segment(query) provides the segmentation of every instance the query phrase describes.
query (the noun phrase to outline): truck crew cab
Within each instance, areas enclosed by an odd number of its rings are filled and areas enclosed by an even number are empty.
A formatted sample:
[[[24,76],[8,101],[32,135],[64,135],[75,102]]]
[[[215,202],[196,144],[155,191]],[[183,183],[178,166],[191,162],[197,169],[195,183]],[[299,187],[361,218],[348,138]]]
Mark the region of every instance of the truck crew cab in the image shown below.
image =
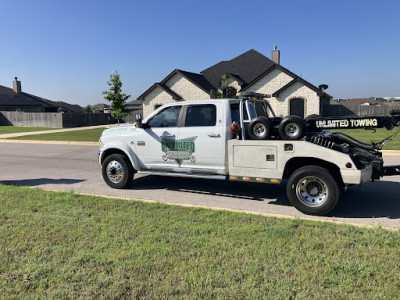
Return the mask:
[[[265,183],[279,183],[287,178],[287,195],[290,202],[299,210],[306,214],[323,215],[331,211],[337,204],[341,189],[349,186],[377,179],[384,175],[400,175],[399,166],[384,167],[380,149],[383,144],[364,144],[342,134],[326,132],[316,128],[316,120],[307,121],[293,116],[282,118],[276,117],[264,95],[254,93],[237,99],[222,99],[178,102],[165,105],[156,110],[144,120],[135,125],[126,125],[105,130],[100,139],[99,163],[102,167],[102,174],[105,181],[111,188],[123,188],[131,183],[135,173],[192,177]]]

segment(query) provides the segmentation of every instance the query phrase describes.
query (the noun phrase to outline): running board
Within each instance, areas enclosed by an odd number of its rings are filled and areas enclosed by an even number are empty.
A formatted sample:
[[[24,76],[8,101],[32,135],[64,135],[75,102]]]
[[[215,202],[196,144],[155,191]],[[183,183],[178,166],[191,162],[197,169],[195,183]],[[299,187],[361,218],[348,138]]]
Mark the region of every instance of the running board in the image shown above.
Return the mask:
[[[227,178],[226,176],[220,175],[198,175],[194,174],[176,173],[163,172],[155,171],[139,171],[136,173],[144,174],[155,175],[166,176],[181,177],[198,178],[205,179],[209,179],[226,180]]]

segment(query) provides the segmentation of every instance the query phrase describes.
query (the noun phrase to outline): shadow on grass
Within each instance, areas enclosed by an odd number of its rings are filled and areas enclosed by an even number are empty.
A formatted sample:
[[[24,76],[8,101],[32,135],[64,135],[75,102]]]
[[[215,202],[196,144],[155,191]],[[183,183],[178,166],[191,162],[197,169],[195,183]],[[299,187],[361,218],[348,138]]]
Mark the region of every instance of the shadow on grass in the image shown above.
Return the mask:
[[[62,179],[41,178],[36,178],[38,179],[33,179],[13,180],[4,180],[0,181],[0,184],[6,185],[23,186],[37,186],[45,184],[53,184],[57,185],[62,184],[73,184],[85,181],[87,180],[77,179],[68,179],[60,178]]]
[[[274,200],[267,202],[270,204],[275,204],[279,205],[290,206],[290,204],[286,197],[285,188],[286,184],[267,184],[257,183],[235,182],[230,181],[206,179],[187,178],[149,175],[144,177],[135,178],[133,183],[129,188],[133,190],[137,188],[144,190],[153,190],[162,189],[174,191],[179,191],[189,193],[209,195],[256,201],[264,201],[272,199]]]

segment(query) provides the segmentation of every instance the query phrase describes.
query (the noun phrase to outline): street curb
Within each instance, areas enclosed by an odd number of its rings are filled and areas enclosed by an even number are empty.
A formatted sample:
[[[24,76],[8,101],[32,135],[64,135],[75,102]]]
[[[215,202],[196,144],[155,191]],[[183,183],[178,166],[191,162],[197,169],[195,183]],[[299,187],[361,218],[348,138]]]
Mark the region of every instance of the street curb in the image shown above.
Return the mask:
[[[107,129],[112,128],[108,125],[97,125],[95,126],[80,127],[68,128],[55,129],[49,130],[35,131],[21,132],[4,134],[0,134],[0,139],[4,139],[17,137],[34,135],[38,135],[56,133],[66,132],[75,131],[89,130],[93,129],[102,128]]]
[[[396,156],[400,156],[400,151],[398,150],[382,150],[381,152],[385,155]]]
[[[42,144],[61,145],[72,145],[91,146],[98,146],[101,144],[98,142],[88,142],[68,141],[48,141],[28,140],[14,140],[4,139],[0,139],[0,143],[7,143],[26,144]]]
[[[386,227],[378,224],[376,225],[356,223],[347,222],[343,221],[337,221],[331,216],[332,220],[328,219],[315,219],[310,217],[304,216],[283,215],[279,214],[270,213],[266,213],[236,209],[225,208],[208,206],[192,204],[176,203],[168,202],[164,202],[153,200],[137,198],[120,197],[114,196],[103,195],[83,193],[79,192],[73,191],[74,194],[97,197],[108,199],[114,199],[130,201],[137,201],[147,203],[158,203],[173,206],[196,208],[208,209],[216,211],[225,211],[255,215],[284,219],[288,219],[309,221],[313,221],[323,223],[328,223],[340,225],[348,225],[357,227],[362,228],[371,229],[375,229],[379,227],[386,230],[393,231],[399,231],[399,228],[390,227]],[[46,189],[41,188],[44,190],[58,192],[65,192],[65,191]],[[36,186],[31,188],[37,188]]]

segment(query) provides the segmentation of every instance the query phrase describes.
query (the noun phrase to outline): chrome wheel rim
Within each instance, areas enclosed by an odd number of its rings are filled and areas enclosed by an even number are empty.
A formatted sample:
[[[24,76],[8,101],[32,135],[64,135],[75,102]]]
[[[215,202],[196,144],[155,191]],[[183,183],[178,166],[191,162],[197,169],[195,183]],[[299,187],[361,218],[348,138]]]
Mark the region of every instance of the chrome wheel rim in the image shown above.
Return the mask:
[[[284,130],[286,135],[290,137],[294,137],[298,135],[299,131],[300,130],[298,125],[295,123],[289,123],[285,126]]]
[[[122,165],[118,161],[114,160],[109,162],[106,168],[106,173],[108,178],[112,183],[116,184],[120,183],[123,179],[124,175],[124,170]]]
[[[304,205],[309,206],[315,207],[320,206],[325,203],[328,197],[328,188],[325,182],[321,179],[317,177],[313,176],[306,176],[300,180],[297,184],[296,189],[296,193],[298,198]]]
[[[265,125],[261,124],[256,124],[253,128],[253,132],[256,136],[260,137],[264,135],[266,131],[266,129]]]

